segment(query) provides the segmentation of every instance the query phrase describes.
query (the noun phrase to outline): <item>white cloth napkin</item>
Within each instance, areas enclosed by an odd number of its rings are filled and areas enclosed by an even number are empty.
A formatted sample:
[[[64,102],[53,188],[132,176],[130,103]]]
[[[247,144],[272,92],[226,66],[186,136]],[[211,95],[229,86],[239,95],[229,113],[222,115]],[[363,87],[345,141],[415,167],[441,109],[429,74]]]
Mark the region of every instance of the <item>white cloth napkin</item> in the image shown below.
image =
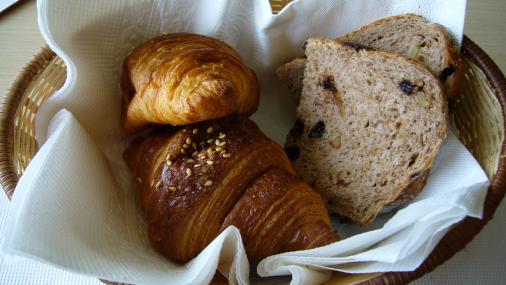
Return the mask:
[[[67,63],[68,75],[64,86],[44,104],[37,115],[36,132],[41,148],[20,181],[14,195],[8,221],[8,231],[1,248],[7,255],[31,258],[69,270],[114,281],[139,284],[203,284],[209,282],[217,268],[228,277],[231,283],[248,284],[249,267],[237,228],[230,227],[216,238],[200,255],[186,265],[176,265],[155,253],[147,241],[144,222],[134,199],[130,175],[121,156],[128,142],[119,129],[120,103],[118,80],[123,59],[130,50],[147,39],[165,32],[194,32],[213,36],[224,40],[235,48],[256,71],[261,82],[262,92],[260,109],[253,117],[267,135],[281,143],[294,120],[294,107],[289,98],[285,87],[275,78],[274,68],[302,53],[301,45],[308,36],[337,37],[377,19],[406,12],[414,12],[446,26],[459,43],[462,37],[466,1],[434,0],[420,1],[388,0],[295,1],[274,17],[268,1],[200,0],[88,1],[38,0],[39,26],[50,47]],[[392,217],[383,216],[364,229],[335,223],[336,230],[347,239],[318,249],[283,254],[267,258],[256,269],[261,276],[292,275],[292,284],[318,284],[331,276],[328,269],[354,273],[413,270],[421,263],[451,226],[466,216],[481,217],[488,180],[476,161],[451,132],[436,160],[426,187],[413,203]]]

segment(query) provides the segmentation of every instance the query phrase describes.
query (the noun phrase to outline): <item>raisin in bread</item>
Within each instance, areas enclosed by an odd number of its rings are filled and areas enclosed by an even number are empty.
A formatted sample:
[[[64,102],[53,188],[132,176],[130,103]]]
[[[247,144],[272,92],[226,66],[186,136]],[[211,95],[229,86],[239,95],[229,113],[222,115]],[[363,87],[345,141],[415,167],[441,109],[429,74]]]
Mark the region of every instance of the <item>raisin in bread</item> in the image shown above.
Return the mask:
[[[296,58],[296,59],[282,66],[276,71],[279,78],[287,84],[291,96],[294,103],[299,104],[300,99],[300,95],[302,92],[302,86],[305,63],[305,58]],[[395,200],[384,206],[380,213],[385,214],[389,213],[397,209],[417,196],[423,189],[428,178],[429,170],[426,170],[417,177],[404,189],[401,192]],[[359,47],[356,43],[354,47]]]
[[[298,120],[288,136],[286,149],[299,175],[319,192],[334,212],[351,219],[360,225],[365,225],[371,222],[384,206],[390,203],[418,176],[429,169],[445,137],[447,108],[440,81],[420,63],[396,53],[356,48],[333,40],[312,38],[308,40],[306,47],[306,64],[301,101],[297,111]]]
[[[413,14],[405,14],[403,15],[390,17],[376,21],[361,28],[342,37],[336,39],[342,42],[347,42],[370,47],[376,49],[401,53],[422,62],[439,78],[444,82],[445,88],[445,93],[449,98],[453,94],[458,91],[458,83],[459,79],[463,74],[463,67],[460,63],[458,53],[453,41],[444,27],[438,24],[429,21],[420,16]],[[298,58],[278,68],[277,73],[278,77],[288,85],[290,94],[295,102],[298,103],[300,96],[301,88],[298,88],[303,77],[304,63],[303,59]]]

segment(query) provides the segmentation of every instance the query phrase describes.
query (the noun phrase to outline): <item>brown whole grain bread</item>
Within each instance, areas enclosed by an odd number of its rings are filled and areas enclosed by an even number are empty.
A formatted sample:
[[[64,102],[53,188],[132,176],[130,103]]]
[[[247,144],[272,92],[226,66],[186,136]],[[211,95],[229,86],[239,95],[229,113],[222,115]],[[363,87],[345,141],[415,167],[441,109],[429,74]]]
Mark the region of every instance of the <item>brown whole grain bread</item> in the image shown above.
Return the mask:
[[[463,67],[459,62],[458,52],[449,34],[443,26],[429,21],[420,16],[413,14],[404,14],[378,20],[337,39],[342,42],[349,42],[381,50],[401,53],[422,62],[444,83],[446,96],[451,97],[458,89],[458,83],[463,71]],[[301,91],[301,81],[305,63],[303,59],[298,58],[276,69],[278,77],[288,85],[290,93],[294,101],[298,103]]]
[[[423,172],[410,183],[407,187],[402,190],[395,200],[385,205],[379,214],[386,214],[398,209],[399,207],[415,198],[423,189],[429,177],[430,169]]]
[[[306,51],[307,56],[301,101],[297,111],[298,120],[288,136],[285,148],[301,178],[319,192],[332,210],[338,214],[349,218],[361,226],[370,223],[386,204],[390,203],[418,176],[429,169],[445,137],[447,108],[440,81],[420,63],[396,53],[365,49],[347,45],[334,40],[313,38],[307,40]]]
[[[300,100],[300,96],[302,92],[302,87],[306,58],[297,58],[279,67],[276,71],[277,76],[287,85],[291,98],[294,102],[294,103],[298,104]]]

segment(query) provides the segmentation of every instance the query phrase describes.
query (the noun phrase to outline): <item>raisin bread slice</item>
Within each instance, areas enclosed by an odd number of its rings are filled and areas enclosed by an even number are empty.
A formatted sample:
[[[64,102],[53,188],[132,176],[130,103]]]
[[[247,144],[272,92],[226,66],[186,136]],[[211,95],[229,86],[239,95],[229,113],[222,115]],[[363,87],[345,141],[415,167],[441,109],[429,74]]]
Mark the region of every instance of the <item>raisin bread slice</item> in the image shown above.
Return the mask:
[[[288,136],[286,149],[299,175],[318,191],[336,213],[349,218],[360,225],[365,225],[371,222],[384,206],[392,201],[418,176],[429,168],[445,137],[447,108],[440,81],[420,63],[398,54],[372,50],[359,49],[332,40],[312,38],[307,41],[306,52],[307,57],[301,102],[297,110],[298,120]]]
[[[453,94],[458,91],[458,82],[464,71],[459,59],[457,50],[453,42],[446,29],[440,25],[429,21],[420,16],[413,14],[405,14],[403,15],[390,17],[379,20],[365,26],[336,40],[352,43],[370,47],[376,49],[401,53],[422,62],[439,78],[444,82],[445,88],[445,93],[449,98]],[[303,78],[303,68],[304,62],[300,59],[296,59],[278,68],[277,73],[280,79],[285,82],[288,86],[296,86],[300,85],[300,78]],[[293,99],[298,103],[297,98],[300,98],[301,88],[289,88]]]

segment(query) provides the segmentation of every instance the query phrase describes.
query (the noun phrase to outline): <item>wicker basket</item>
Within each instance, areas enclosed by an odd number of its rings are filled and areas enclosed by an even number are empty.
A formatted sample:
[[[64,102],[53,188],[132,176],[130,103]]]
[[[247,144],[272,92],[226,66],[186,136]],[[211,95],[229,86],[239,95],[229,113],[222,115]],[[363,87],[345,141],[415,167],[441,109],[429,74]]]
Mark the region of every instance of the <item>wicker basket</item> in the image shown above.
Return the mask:
[[[462,55],[466,70],[463,80],[463,92],[450,102],[450,112],[453,118],[461,140],[477,159],[492,181],[486,199],[483,220],[467,218],[454,227],[441,241],[424,263],[414,272],[396,272],[353,275],[335,274],[328,284],[349,284],[353,283],[370,284],[405,284],[431,271],[465,247],[492,217],[496,209],[506,192],[506,157],[504,139],[504,120],[506,108],[506,80],[500,70],[482,50],[465,36],[462,47]],[[14,191],[19,178],[37,151],[38,147],[34,135],[34,122],[35,114],[41,104],[64,84],[66,76],[66,69],[62,60],[46,47],[25,67],[6,95],[2,97],[0,109],[0,182],[9,199]],[[279,11],[289,0],[278,1],[270,0],[274,11]]]

